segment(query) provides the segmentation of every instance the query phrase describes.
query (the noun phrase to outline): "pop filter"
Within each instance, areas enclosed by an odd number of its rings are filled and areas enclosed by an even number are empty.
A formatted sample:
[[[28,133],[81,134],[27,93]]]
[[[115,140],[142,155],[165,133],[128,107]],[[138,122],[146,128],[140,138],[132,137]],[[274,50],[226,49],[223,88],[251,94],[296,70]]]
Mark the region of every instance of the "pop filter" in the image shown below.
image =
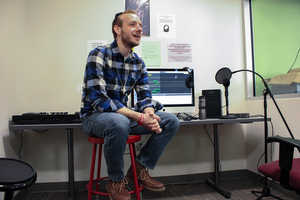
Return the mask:
[[[229,82],[232,76],[232,73],[230,69],[226,67],[223,67],[225,68],[221,68],[220,71],[219,69],[215,76],[215,80],[220,84],[223,84]]]
[[[220,117],[220,119],[234,119],[237,117],[229,114],[229,108],[228,94],[229,96],[228,88],[230,84],[230,80],[232,76],[232,73],[230,69],[226,67],[224,67],[217,71],[216,76],[215,74],[215,79],[219,84],[223,84],[224,88],[225,88],[225,92],[226,108],[226,115]]]

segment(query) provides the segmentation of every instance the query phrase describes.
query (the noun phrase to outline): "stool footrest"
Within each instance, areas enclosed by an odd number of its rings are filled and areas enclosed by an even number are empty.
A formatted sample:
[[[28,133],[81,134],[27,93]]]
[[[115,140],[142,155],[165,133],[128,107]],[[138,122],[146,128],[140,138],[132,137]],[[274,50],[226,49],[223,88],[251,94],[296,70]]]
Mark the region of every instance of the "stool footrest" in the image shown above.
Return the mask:
[[[145,188],[142,186],[140,186],[138,190],[138,192],[140,192]],[[131,194],[137,193],[135,192],[137,191],[133,190],[128,192]]]

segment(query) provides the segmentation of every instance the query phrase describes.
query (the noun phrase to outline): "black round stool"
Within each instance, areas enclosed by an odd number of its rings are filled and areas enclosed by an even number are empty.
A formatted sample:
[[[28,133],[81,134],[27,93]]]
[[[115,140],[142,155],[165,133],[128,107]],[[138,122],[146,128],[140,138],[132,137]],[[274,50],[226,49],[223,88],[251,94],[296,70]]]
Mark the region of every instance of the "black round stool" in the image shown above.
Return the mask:
[[[32,185],[36,182],[37,175],[36,171],[32,168],[32,166],[25,162],[20,160],[9,158],[0,158],[0,191],[5,191],[4,200],[12,200],[14,191],[19,190],[21,190]]]

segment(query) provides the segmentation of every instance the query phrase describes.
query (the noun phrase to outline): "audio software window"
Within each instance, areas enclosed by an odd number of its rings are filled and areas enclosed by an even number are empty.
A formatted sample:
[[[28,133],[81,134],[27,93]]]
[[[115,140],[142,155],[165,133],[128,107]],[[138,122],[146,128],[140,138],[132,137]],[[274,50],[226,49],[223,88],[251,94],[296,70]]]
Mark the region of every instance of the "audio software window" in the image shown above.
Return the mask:
[[[152,95],[154,99],[159,101],[165,105],[163,106],[194,106],[194,88],[188,88],[186,85],[186,81],[189,76],[188,71],[181,69],[154,69],[148,68],[148,80]]]
[[[151,74],[151,72],[149,78],[148,76],[149,82],[149,84],[153,95],[156,96],[160,94],[169,95],[175,94],[178,95],[191,95],[191,91],[190,89],[186,87],[185,82],[187,75],[182,73],[173,73]]]

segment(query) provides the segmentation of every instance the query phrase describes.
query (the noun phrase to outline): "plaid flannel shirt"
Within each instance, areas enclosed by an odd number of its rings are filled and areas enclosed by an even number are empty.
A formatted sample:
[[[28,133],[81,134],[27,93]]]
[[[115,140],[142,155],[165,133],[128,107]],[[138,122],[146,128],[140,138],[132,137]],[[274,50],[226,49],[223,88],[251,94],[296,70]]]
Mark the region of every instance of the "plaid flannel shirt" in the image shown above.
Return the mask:
[[[134,88],[136,92],[138,101],[135,106],[135,111],[142,112],[147,107],[152,107],[156,110],[162,109],[163,105],[157,101],[153,100],[148,82],[148,76],[145,64],[141,58],[139,58],[137,54],[132,51],[126,60],[119,51],[116,41],[115,41],[109,45],[98,47],[91,51],[88,57],[84,76],[81,112],[80,111],[81,117],[86,115],[87,113],[91,113],[95,111],[106,112],[113,112],[127,105],[128,97]]]

